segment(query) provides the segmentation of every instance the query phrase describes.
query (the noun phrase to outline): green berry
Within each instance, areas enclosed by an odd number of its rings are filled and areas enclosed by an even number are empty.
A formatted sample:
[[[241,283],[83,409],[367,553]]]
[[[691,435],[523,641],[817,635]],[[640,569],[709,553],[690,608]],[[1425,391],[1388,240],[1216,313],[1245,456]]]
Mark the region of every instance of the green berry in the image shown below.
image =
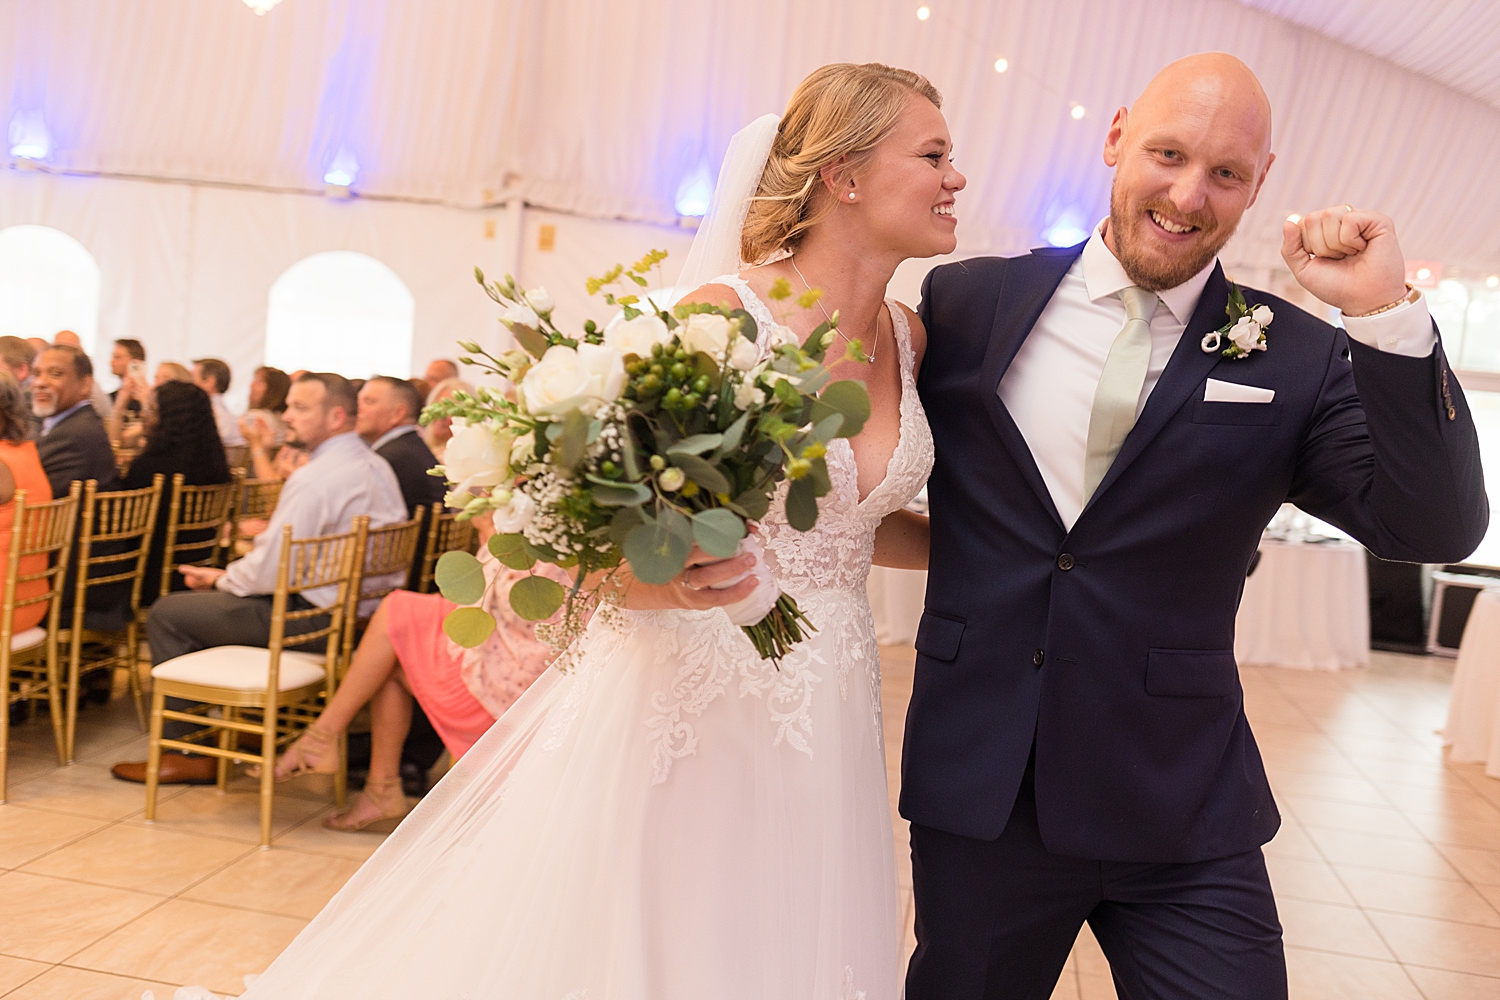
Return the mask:
[[[663,344],[657,343],[652,345],[652,356],[660,358],[664,352]]]
[[[650,374],[660,377],[658,378],[665,376],[666,370],[663,365],[654,363],[649,366],[648,370]]]
[[[683,397],[678,388],[674,387],[668,390],[663,401],[664,405],[670,408],[675,408],[681,405],[683,401]]]
[[[680,382],[686,379],[690,372],[689,367],[684,363],[680,361],[672,365],[670,371],[673,378]]]
[[[682,362],[687,360],[689,356],[688,352],[683,348],[679,347],[672,356],[677,361]]]
[[[661,455],[652,455],[649,460],[649,464],[653,470],[660,471],[666,467],[666,461]]]
[[[662,390],[662,380],[658,373],[652,373],[647,375],[642,379],[640,388],[643,393],[649,397],[657,395]]]
[[[620,474],[620,470],[613,461],[606,460],[600,464],[600,472],[605,478],[616,479]]]
[[[685,409],[691,409],[696,407],[700,404],[702,399],[701,395],[695,392],[691,392],[682,396],[682,404]]]
[[[710,384],[709,379],[705,376],[701,376],[692,383],[693,391],[699,395],[706,395],[709,389]]]

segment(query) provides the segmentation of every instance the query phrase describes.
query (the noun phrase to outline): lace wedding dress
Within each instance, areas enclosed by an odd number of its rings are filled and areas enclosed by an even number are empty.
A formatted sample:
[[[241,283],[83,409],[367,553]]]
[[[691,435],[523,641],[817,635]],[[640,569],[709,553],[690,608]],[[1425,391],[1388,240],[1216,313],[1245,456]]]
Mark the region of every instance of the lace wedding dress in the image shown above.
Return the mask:
[[[901,369],[900,438],[882,482],[860,502],[853,449],[841,438],[827,452],[832,491],[822,499],[816,528],[804,534],[788,527],[778,498],[762,525],[769,568],[819,629],[777,667],[757,657],[748,639],[719,611],[614,612],[598,615],[583,637],[579,665],[568,674],[550,670],[498,721],[244,996],[250,1000],[708,1000],[893,1000],[899,996],[901,936],[881,722],[879,658],[865,588],[878,522],[917,495],[932,466],[932,440],[915,388],[909,330],[900,307],[891,304]],[[741,279],[725,276],[759,324],[772,323],[770,312]]]

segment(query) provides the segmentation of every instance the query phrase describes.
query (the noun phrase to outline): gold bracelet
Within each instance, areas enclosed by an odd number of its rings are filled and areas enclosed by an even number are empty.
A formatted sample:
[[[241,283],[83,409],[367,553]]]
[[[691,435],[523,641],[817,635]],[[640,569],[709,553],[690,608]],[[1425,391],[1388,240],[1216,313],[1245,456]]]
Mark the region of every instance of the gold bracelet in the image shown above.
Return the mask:
[[[1372,311],[1351,316],[1346,315],[1346,318],[1369,318],[1387,312],[1409,303],[1415,304],[1420,298],[1421,294],[1419,290],[1408,283],[1406,283],[1407,293],[1400,299]]]

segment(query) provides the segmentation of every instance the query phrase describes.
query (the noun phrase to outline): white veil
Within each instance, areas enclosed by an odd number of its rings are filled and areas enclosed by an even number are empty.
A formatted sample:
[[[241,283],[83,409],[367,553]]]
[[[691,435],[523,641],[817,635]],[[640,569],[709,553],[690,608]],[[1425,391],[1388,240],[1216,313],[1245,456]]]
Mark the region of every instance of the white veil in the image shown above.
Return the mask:
[[[733,136],[726,152],[709,209],[701,222],[675,287],[684,295],[717,277],[738,272],[744,264],[740,257],[740,238],[749,205],[758,187],[777,132],[780,116],[768,114],[755,120]]]

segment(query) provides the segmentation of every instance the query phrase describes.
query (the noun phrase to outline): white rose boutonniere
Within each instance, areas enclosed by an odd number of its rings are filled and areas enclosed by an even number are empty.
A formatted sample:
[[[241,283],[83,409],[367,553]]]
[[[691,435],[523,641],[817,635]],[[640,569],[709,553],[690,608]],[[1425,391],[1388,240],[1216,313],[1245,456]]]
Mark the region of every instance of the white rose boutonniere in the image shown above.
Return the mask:
[[[1226,308],[1229,323],[1202,338],[1201,347],[1205,353],[1213,353],[1220,350],[1226,339],[1230,344],[1222,349],[1222,355],[1228,358],[1245,359],[1255,350],[1263,351],[1267,349],[1265,329],[1274,319],[1274,314],[1270,308],[1261,303],[1251,307],[1246,301],[1241,290],[1231,282],[1229,301]]]

